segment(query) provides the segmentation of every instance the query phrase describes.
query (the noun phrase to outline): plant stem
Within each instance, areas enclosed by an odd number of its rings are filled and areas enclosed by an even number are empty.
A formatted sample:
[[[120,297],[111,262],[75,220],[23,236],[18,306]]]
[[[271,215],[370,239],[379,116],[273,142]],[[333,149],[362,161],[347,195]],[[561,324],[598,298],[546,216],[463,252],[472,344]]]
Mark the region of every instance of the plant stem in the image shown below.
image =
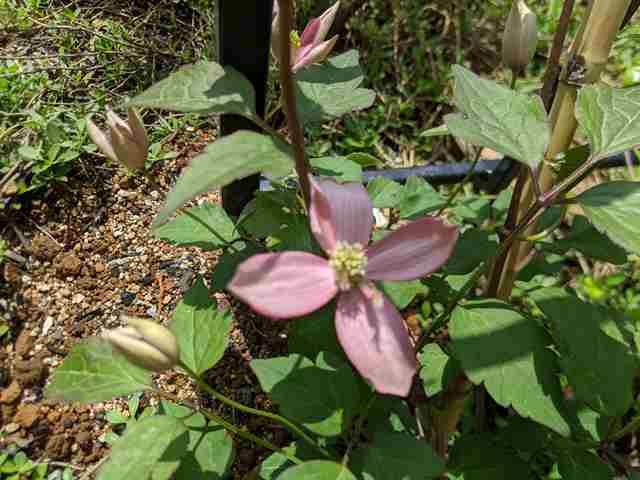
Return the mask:
[[[294,424],[289,420],[277,414],[270,412],[250,407],[235,401],[225,396],[218,392],[206,383],[198,374],[182,363],[179,366],[186,371],[196,382],[200,388],[219,401],[226,404],[231,407],[246,413],[268,418],[281,424],[296,434],[328,458],[331,458],[331,454],[324,448],[319,445],[299,427]]]
[[[292,0],[277,0],[279,4],[280,37],[279,41],[280,51],[279,68],[282,93],[283,105],[294,150],[295,165],[306,206],[310,201],[310,187],[309,176],[310,170],[305,157],[303,131],[298,116],[296,105],[294,82],[291,61],[290,35],[292,30],[293,20],[293,7]]]
[[[624,427],[619,430],[608,437],[606,441],[609,442],[614,442],[621,439],[628,434],[640,429],[640,416],[636,416]]]
[[[188,401],[179,399],[175,396],[167,392],[157,389],[152,389],[155,393],[177,404],[181,403],[194,411],[202,413],[207,419],[220,425],[227,430],[240,437],[257,444],[263,447],[283,455],[295,464],[303,464],[302,460],[278,447],[266,440],[260,438],[248,432],[242,430],[218,415],[205,408],[199,407]]]
[[[457,196],[462,190],[467,181],[471,178],[478,163],[480,159],[482,148],[478,148],[468,172],[461,182],[459,182],[451,193],[448,197],[446,202],[444,206],[439,209],[435,216],[437,217],[441,215],[447,208],[449,208]]]

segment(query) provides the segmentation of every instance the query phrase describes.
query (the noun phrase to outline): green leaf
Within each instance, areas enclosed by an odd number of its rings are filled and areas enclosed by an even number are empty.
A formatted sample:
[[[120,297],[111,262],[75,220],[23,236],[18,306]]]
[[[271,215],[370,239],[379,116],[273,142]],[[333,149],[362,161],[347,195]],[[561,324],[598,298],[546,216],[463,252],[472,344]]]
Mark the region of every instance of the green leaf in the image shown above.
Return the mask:
[[[454,310],[450,327],[453,353],[473,383],[478,384],[484,382],[486,389],[496,402],[505,407],[512,406],[519,414],[549,427],[562,435],[569,435],[569,426],[557,409],[563,399],[557,376],[558,370],[554,354],[548,347],[551,342],[545,331],[532,320],[526,318],[505,303],[494,300],[472,301]]]
[[[252,85],[242,74],[231,67],[224,67],[214,62],[203,61],[192,65],[183,67],[149,88],[131,100],[127,105],[170,110],[184,112],[194,112],[203,114],[218,113],[234,113],[242,115],[253,115],[255,106],[255,95]]]
[[[467,274],[473,271],[481,263],[491,257],[497,252],[498,244],[495,235],[485,231],[477,229],[468,229],[459,238],[455,246],[454,251],[443,268],[448,274],[461,275]]]
[[[238,222],[240,228],[256,238],[263,238],[275,234],[285,226],[291,224],[294,219],[295,214],[294,212],[297,200],[295,191],[289,190],[278,190],[274,191],[256,192],[255,198],[246,206],[242,213]]]
[[[365,78],[359,65],[359,55],[357,50],[351,50],[331,58],[319,65],[312,65],[302,70],[296,74],[296,99],[300,118],[303,123],[314,123],[339,117],[351,111],[366,109],[372,105],[375,99],[375,91],[359,87]]]
[[[404,433],[394,432],[377,432],[374,437],[373,443],[354,451],[354,468],[362,472],[362,479],[367,480],[422,480],[439,477],[443,472],[445,467],[444,462],[433,450],[428,443],[414,438]]]
[[[590,153],[590,149],[589,145],[581,145],[559,155],[554,160],[554,165],[558,163],[560,164],[557,175],[557,182],[564,180],[570,176],[574,171],[585,163],[589,159]]]
[[[424,386],[426,393],[430,396],[434,396],[442,391],[448,384],[460,371],[460,367],[457,362],[443,351],[438,344],[433,343],[425,346],[418,356],[421,367],[419,374]]]
[[[588,85],[581,89],[578,95],[576,106],[576,118],[589,139],[592,158],[602,158],[631,149],[640,143],[640,86],[621,89],[614,88],[603,84],[597,85]]]
[[[232,249],[228,248],[219,259],[213,271],[211,279],[211,291],[224,291],[227,285],[231,280],[235,272],[238,265],[252,256],[259,253],[265,253],[262,248],[253,243],[235,242]]]
[[[314,312],[301,318],[297,319],[289,324],[288,345],[288,351],[291,353],[296,353],[308,358],[316,358],[320,352],[326,352],[340,356],[344,355],[343,351],[338,342],[334,324],[335,310],[335,302],[330,302],[329,304]]]
[[[575,450],[562,450],[559,458],[558,467],[563,480],[610,480],[613,476],[613,472],[609,465],[605,464],[596,454],[588,451],[573,449]]]
[[[368,183],[367,190],[370,198],[375,208],[394,208],[398,206],[402,199],[403,195],[403,187],[398,183],[381,176],[375,178]]]
[[[233,438],[221,427],[216,425],[209,425],[207,420],[201,413],[195,412],[186,407],[163,401],[162,406],[165,413],[182,421],[188,429],[188,442],[187,451],[181,459],[180,465],[175,474],[175,480],[204,480],[222,478],[230,467],[234,456]]]
[[[165,415],[158,415],[145,419],[130,426],[125,432],[124,436],[114,444],[109,459],[97,476],[97,480],[121,480],[126,478],[137,479],[153,478],[155,480],[168,480],[178,467],[181,455],[186,452],[188,440],[186,433],[186,428],[182,422],[173,417]]]
[[[310,163],[317,175],[332,178],[341,183],[348,182],[362,182],[362,167],[358,164],[344,157],[323,157],[319,158],[310,159]]]
[[[427,293],[429,291],[427,287],[422,284],[420,280],[413,280],[411,281],[385,282],[380,282],[381,289],[398,309],[403,309],[409,305],[416,296]]]
[[[201,278],[198,278],[193,287],[188,291],[175,309],[170,327],[177,339],[180,349],[180,360],[199,375],[215,365],[223,355],[227,345],[233,316],[229,310],[219,311],[215,300],[209,296],[209,292]]]
[[[319,435],[334,436],[342,432],[344,421],[354,415],[359,402],[360,380],[353,372],[350,363],[337,357],[322,353],[315,364],[306,358],[296,354],[264,360],[259,359],[251,361],[251,367],[258,378],[263,389],[271,399],[278,403],[283,414],[303,424],[310,430]]]
[[[399,206],[400,212],[400,217],[403,219],[414,218],[437,210],[445,205],[445,201],[435,189],[423,179],[418,177],[410,177],[405,184],[403,191],[402,199]]]
[[[585,303],[561,288],[548,288],[533,292],[532,298],[551,322],[553,336],[560,353],[560,362],[577,397],[594,409],[607,415],[616,416],[624,414],[632,404],[632,387],[636,369],[636,363],[625,341],[626,334],[622,329],[612,311],[600,306]]]
[[[313,460],[315,461],[306,462],[288,469],[284,473],[278,477],[278,480],[356,480],[356,477],[348,470],[346,466],[334,462],[323,460]]]
[[[184,213],[179,214],[176,218],[156,228],[154,232],[156,237],[181,246],[196,246],[206,250],[214,250],[226,245],[239,238],[234,224],[219,204],[205,204],[187,209],[191,216]],[[197,217],[200,221],[194,219],[191,215]]]
[[[376,157],[367,153],[363,152],[354,152],[346,156],[347,159],[356,163],[363,167],[382,167],[384,163]]]
[[[300,215],[297,215],[292,217],[288,225],[273,234],[273,238],[279,241],[273,248],[278,251],[302,251],[320,254],[324,253],[318,249],[315,239],[310,229],[308,217]]]
[[[582,193],[572,200],[581,206],[586,215],[596,228],[611,238],[614,242],[633,253],[640,253],[640,182],[622,181],[611,181],[613,182],[602,183]]]
[[[464,435],[456,441],[450,453],[449,466],[452,471],[463,476],[457,477],[466,480],[485,480],[512,479],[525,480],[534,478],[526,462],[521,459],[515,452],[497,444],[494,438],[487,434]]]
[[[493,81],[483,79],[459,65],[455,65],[452,70],[456,81],[454,91],[454,104],[463,113],[446,115],[445,120],[447,127],[453,135],[478,146],[487,147],[535,168],[542,162],[550,139],[550,129],[544,107],[539,97],[516,92]]]
[[[156,217],[152,227],[156,228],[167,220],[169,216],[184,204],[201,194],[224,186],[234,181],[259,172],[274,176],[284,176],[291,170],[292,162],[289,147],[268,136],[248,131],[238,131],[219,140],[207,147],[203,153],[193,159],[178,180],[173,190],[168,194],[165,206]]]
[[[627,259],[626,251],[614,243],[606,236],[601,233],[588,222],[584,216],[575,216],[571,230],[567,236],[561,239],[555,239],[550,242],[543,242],[539,243],[540,247],[544,250],[560,254],[565,254],[569,249],[574,249],[579,251],[588,257],[618,265],[626,263]]]
[[[421,132],[419,136],[422,137],[431,137],[448,135],[451,133],[450,132],[446,124],[440,126],[425,130],[426,131]]]
[[[147,371],[131,364],[122,356],[114,352],[109,343],[95,339],[80,343],[73,347],[61,365],[54,372],[50,383],[46,389],[46,396],[51,399],[55,399],[88,403],[108,400],[115,397],[129,395],[152,387],[151,374]]]

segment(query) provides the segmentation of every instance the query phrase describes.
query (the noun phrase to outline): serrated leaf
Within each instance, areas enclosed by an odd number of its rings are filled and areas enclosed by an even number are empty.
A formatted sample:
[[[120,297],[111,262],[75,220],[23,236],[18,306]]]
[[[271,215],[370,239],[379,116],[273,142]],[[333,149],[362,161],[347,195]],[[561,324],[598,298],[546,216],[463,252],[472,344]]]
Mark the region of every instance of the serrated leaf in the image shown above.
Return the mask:
[[[162,405],[164,412],[182,421],[188,429],[188,442],[187,451],[181,459],[180,464],[175,474],[175,480],[206,480],[214,478],[223,478],[232,463],[234,455],[233,439],[222,427],[215,425],[210,425],[204,416],[200,412],[195,412],[183,406],[163,401]]]
[[[588,218],[598,230],[605,233],[609,238],[622,247],[633,253],[640,253],[640,182],[622,181],[614,181],[597,185],[577,196],[573,201],[579,204]]]
[[[220,205],[210,203],[186,209],[191,215],[182,212],[174,219],[156,228],[153,234],[158,238],[182,246],[196,246],[206,250],[215,250],[230,243],[239,238],[235,225]],[[199,221],[191,217],[196,216]]]
[[[533,168],[537,167],[542,161],[550,140],[550,128],[542,101],[539,97],[516,92],[493,81],[483,79],[459,65],[455,65],[452,70],[456,81],[454,91],[454,103],[461,113],[446,115],[445,122],[450,132],[455,136],[475,145],[487,147],[521,162]]]
[[[370,198],[375,208],[394,208],[398,206],[402,199],[403,193],[403,187],[398,183],[381,176],[375,178],[368,183],[367,190]]]
[[[451,451],[449,462],[449,466],[452,471],[461,476],[456,478],[467,480],[485,480],[512,479],[525,480],[534,478],[527,463],[520,458],[517,453],[500,445],[489,434],[474,434],[463,436],[456,441]]]
[[[310,160],[310,163],[317,175],[327,177],[333,178],[340,183],[349,182],[362,182],[362,167],[358,164],[344,157],[322,157],[320,158],[315,158]]]
[[[255,106],[255,94],[251,83],[239,72],[232,67],[223,67],[215,62],[203,61],[192,65],[183,67],[149,88],[129,101],[127,105],[164,109],[183,112],[210,113],[234,113],[242,115],[253,115]]]
[[[410,281],[388,282],[380,282],[381,289],[398,309],[403,309],[409,305],[416,296],[428,292],[428,288],[422,284],[420,280],[414,280]]]
[[[421,367],[419,375],[426,392],[430,396],[434,396],[441,392],[455,376],[460,372],[460,368],[456,361],[444,352],[438,344],[433,343],[425,346],[418,356]]]
[[[569,425],[558,410],[563,400],[557,376],[558,370],[554,354],[548,347],[551,341],[545,331],[532,320],[526,318],[505,303],[495,300],[472,301],[454,310],[450,327],[453,354],[473,383],[478,384],[483,383],[495,402],[505,407],[511,406],[520,414],[546,426],[565,436],[570,434]]]
[[[209,292],[200,277],[194,285],[186,294],[175,309],[170,327],[177,339],[180,349],[180,360],[199,375],[215,365],[223,355],[227,345],[233,316],[229,310],[219,311],[217,307],[217,302],[209,296]]]
[[[313,460],[315,461],[306,462],[288,469],[284,473],[278,477],[278,480],[357,480],[345,465],[325,460]]]
[[[618,265],[624,264],[627,260],[627,255],[625,250],[611,241],[607,236],[601,233],[588,222],[584,216],[575,216],[571,230],[568,235],[560,239],[555,239],[551,242],[539,243],[540,247],[544,250],[560,254],[565,254],[569,249],[574,249],[579,251],[588,257]]]
[[[404,186],[401,201],[399,205],[400,213],[400,218],[405,219],[414,218],[435,211],[444,206],[446,202],[434,188],[423,179],[418,177],[410,177]]]
[[[603,84],[597,85],[588,85],[580,89],[576,104],[576,119],[589,138],[592,158],[602,158],[626,151],[640,144],[640,86],[621,89],[614,88]]]
[[[169,216],[184,204],[203,193],[220,188],[236,180],[261,172],[266,175],[283,176],[287,174],[293,166],[289,147],[268,136],[248,131],[238,131],[219,140],[208,146],[203,153],[194,158],[179,178],[174,188],[168,195],[165,205],[154,221],[153,228],[156,228],[167,220]]]
[[[296,74],[296,98],[300,120],[304,123],[313,123],[338,117],[352,111],[366,109],[373,104],[375,97],[375,91],[359,87],[365,78],[359,65],[359,55],[357,50],[351,50],[331,58],[319,65],[312,65],[302,70]]]
[[[151,478],[160,480],[169,478],[178,467],[181,455],[186,452],[188,438],[184,424],[175,418],[167,415],[157,415],[135,423],[126,430],[124,436],[115,443],[112,450],[108,461],[98,473],[97,480],[121,480],[126,478],[137,479]]]
[[[343,351],[338,342],[334,321],[336,306],[334,301],[314,312],[301,318],[297,319],[289,324],[288,345],[288,351],[291,353],[296,353],[308,358],[316,358],[320,352],[327,352],[336,355],[344,355]]]
[[[147,371],[131,364],[122,356],[114,352],[108,342],[93,339],[74,346],[61,365],[54,372],[50,382],[46,389],[47,398],[88,403],[108,400],[115,397],[127,395],[151,388],[151,374]]]
[[[376,432],[372,443],[354,451],[354,469],[362,473],[363,480],[424,480],[432,478],[438,478],[443,472],[445,467],[444,462],[433,450],[428,443],[414,438],[404,433],[394,432]]]
[[[226,249],[222,256],[218,260],[214,268],[211,278],[211,291],[224,291],[227,285],[231,280],[235,272],[238,265],[252,256],[259,253],[264,253],[264,249],[253,243],[235,242],[232,249]]]
[[[588,451],[575,449],[573,450],[565,450],[561,451],[558,464],[558,468],[563,480],[609,480],[613,478],[613,472],[609,465],[605,464],[596,454]]]
[[[584,303],[561,288],[549,288],[533,292],[532,297],[551,323],[553,335],[560,353],[560,362],[577,397],[594,409],[607,415],[616,416],[624,414],[632,404],[632,387],[636,369],[636,363],[626,343],[625,333],[610,310],[600,306]],[[615,370],[610,367],[615,364]]]
[[[361,380],[355,376],[349,363],[342,359],[331,356],[331,366],[324,360],[327,356],[323,354],[319,356],[316,364],[298,354],[262,360],[252,360],[251,367],[258,378],[262,388],[272,400],[278,403],[283,414],[301,423],[316,434],[327,436],[336,436],[343,430],[343,421],[355,414],[355,407],[358,403],[360,384]]]

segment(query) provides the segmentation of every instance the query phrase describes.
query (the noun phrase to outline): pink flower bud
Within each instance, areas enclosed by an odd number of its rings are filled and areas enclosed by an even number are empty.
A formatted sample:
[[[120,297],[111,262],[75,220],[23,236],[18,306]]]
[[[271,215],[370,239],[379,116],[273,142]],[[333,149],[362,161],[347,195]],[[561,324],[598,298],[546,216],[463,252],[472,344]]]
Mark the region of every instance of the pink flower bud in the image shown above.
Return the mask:
[[[535,52],[538,38],[538,34],[536,20],[536,16],[527,6],[523,0],[514,0],[506,23],[503,36],[502,53],[503,63],[513,71],[520,71],[524,69],[532,59]]]
[[[133,170],[142,170],[147,159],[149,143],[142,121],[134,109],[128,108],[128,121],[123,120],[111,110],[107,110],[107,122],[109,129],[109,137],[103,132],[88,118],[87,123],[87,128],[89,136],[103,154],[109,158],[120,163]]]

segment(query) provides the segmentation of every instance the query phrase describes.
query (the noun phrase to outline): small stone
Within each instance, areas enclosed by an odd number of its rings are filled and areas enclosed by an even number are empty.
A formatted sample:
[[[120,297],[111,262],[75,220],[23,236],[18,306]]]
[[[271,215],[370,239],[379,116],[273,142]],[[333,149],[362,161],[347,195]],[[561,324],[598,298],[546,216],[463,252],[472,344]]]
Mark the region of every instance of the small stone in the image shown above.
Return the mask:
[[[9,404],[16,402],[20,398],[22,391],[19,383],[14,380],[9,386],[0,393],[0,403],[4,403]]]
[[[32,349],[35,343],[35,337],[32,336],[30,331],[24,328],[17,338],[15,344],[15,350],[17,354],[22,357],[26,357]]]
[[[5,432],[10,433],[8,434],[14,433],[20,429],[20,425],[12,422],[12,423],[7,424],[5,427]]]
[[[74,304],[80,304],[85,298],[86,297],[82,294],[80,293],[73,295],[72,302]]]
[[[124,305],[127,306],[131,305],[135,299],[135,294],[132,293],[128,291],[123,291],[121,294],[121,300]]]
[[[106,269],[105,263],[99,262],[95,264],[94,268],[96,273],[99,274],[105,271]]]
[[[49,331],[53,324],[54,320],[52,316],[47,316],[43,324],[42,329],[42,335],[46,335]]]
[[[62,272],[63,275],[68,276],[74,276],[79,274],[83,266],[83,262],[73,253],[70,252],[62,256],[57,266],[57,269]]]
[[[65,287],[63,287],[59,292],[60,296],[64,298],[68,298],[70,297],[72,293],[71,290]]]
[[[32,404],[18,406],[18,410],[14,418],[15,422],[19,423],[22,427],[27,428],[31,428],[38,420],[40,416],[39,411],[39,406]]]
[[[41,233],[41,234],[36,235],[32,241],[31,246],[32,252],[35,257],[41,260],[51,260],[61,251],[61,246],[56,242],[46,235]]]

